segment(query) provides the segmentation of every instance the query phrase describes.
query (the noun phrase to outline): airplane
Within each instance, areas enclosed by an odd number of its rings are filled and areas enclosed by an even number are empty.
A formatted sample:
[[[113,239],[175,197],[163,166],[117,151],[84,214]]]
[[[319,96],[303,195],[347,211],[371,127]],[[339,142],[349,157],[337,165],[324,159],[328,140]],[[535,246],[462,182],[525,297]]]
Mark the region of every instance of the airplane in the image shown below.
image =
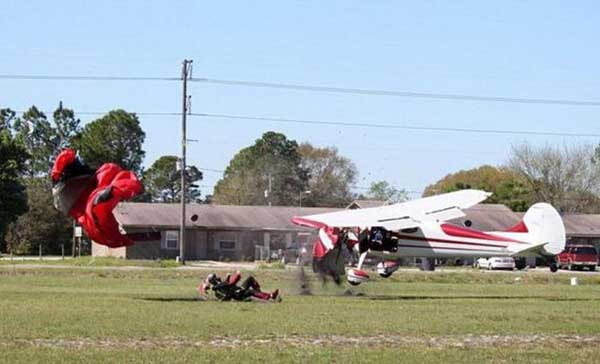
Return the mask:
[[[345,269],[339,258],[343,246],[359,254],[358,265],[346,273],[348,283],[355,285],[368,281],[371,277],[361,268],[368,254],[382,259],[377,266],[378,275],[387,278],[400,267],[393,259],[409,257],[428,257],[433,258],[456,257],[514,257],[541,256],[549,261],[551,272],[558,270],[553,258],[565,249],[566,237],[563,221],[556,209],[546,202],[532,205],[519,223],[506,231],[485,232],[447,222],[465,216],[464,210],[486,200],[492,193],[472,189],[458,191],[380,207],[292,217],[292,222],[297,225],[319,229],[318,237],[313,246],[313,255],[317,265],[336,255],[334,267],[321,268],[322,272],[344,275]]]

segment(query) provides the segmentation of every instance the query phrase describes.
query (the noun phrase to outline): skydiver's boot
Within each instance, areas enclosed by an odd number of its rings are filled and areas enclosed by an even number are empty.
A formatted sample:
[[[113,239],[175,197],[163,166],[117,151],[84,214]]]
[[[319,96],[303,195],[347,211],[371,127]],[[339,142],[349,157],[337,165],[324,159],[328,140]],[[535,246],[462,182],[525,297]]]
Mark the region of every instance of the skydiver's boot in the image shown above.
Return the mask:
[[[271,293],[271,299],[275,300],[276,301],[281,302],[281,296],[279,294],[279,289],[277,289]]]
[[[280,302],[281,300],[278,289],[277,289],[271,293],[258,291],[255,291],[252,293],[253,297],[258,298],[262,300],[268,300],[272,299],[272,300]]]

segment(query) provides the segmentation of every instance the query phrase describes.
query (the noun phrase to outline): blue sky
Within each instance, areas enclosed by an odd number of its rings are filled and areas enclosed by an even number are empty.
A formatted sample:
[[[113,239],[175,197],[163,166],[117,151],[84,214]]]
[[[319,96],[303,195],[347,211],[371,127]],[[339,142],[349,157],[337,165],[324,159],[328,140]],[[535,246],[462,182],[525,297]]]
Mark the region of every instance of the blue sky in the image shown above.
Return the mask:
[[[203,77],[405,91],[599,101],[600,5],[593,1],[504,1],[500,2],[464,1],[168,1],[7,1],[0,8],[0,74],[179,76],[181,59],[194,59],[194,77]],[[291,138],[321,146],[333,145],[355,162],[360,171],[359,186],[367,186],[374,180],[385,179],[397,187],[418,191],[451,172],[484,164],[504,164],[512,145],[526,141],[536,144],[598,143],[597,138],[576,138],[413,131],[348,127],[296,125],[267,122],[202,118],[191,118],[189,124],[189,138],[200,140],[189,147],[189,161],[203,168],[224,169],[234,154],[269,130],[281,131]],[[598,107],[583,107],[439,100],[264,89],[192,83],[193,112],[443,127],[599,133]],[[45,110],[53,110],[60,100],[76,111],[106,111],[120,107],[133,112],[180,111],[180,87],[178,82],[101,82],[0,80],[0,106],[22,110],[34,104]],[[180,123],[177,117],[140,117],[146,134],[146,166],[163,154],[179,154]],[[211,186],[221,177],[218,173],[205,172],[204,185]],[[93,120],[96,116],[81,115],[82,122]]]

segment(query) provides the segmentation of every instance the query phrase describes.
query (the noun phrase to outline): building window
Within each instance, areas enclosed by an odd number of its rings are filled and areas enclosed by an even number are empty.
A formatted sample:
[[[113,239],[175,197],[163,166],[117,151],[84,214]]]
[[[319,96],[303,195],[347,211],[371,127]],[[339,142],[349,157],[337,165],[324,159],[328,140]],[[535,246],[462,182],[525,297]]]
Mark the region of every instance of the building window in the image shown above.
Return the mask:
[[[169,250],[174,250],[179,249],[179,232],[177,231],[165,231],[165,235],[164,244],[163,248]]]
[[[224,250],[235,250],[236,248],[236,242],[234,241],[220,241],[219,244],[219,249]]]

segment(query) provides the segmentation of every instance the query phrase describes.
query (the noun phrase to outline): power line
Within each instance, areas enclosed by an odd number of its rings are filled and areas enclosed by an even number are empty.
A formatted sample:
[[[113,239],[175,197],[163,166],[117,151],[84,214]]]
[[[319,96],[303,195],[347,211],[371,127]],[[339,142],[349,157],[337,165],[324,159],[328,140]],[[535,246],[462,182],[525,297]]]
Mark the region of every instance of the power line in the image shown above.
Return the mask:
[[[226,171],[217,169],[209,168],[198,168],[199,170],[204,171],[219,173],[223,173]]]
[[[159,77],[137,76],[92,76],[70,75],[38,75],[16,74],[0,74],[0,79],[15,80],[58,80],[81,81],[179,81],[182,79],[178,77]]]
[[[476,133],[491,134],[516,135],[554,136],[567,137],[600,137],[600,134],[592,133],[545,132],[541,131],[515,130],[486,129],[466,128],[436,127],[409,125],[387,124],[375,124],[355,122],[333,121],[316,120],[281,118],[275,117],[264,117],[240,115],[205,113],[192,113],[191,116],[216,118],[235,119],[288,123],[318,125],[324,125],[350,127],[358,127],[408,130],[421,131],[448,132]]]
[[[394,186],[389,186],[392,187],[396,188],[400,191],[406,192],[408,194],[421,194],[425,191],[421,190],[411,190],[403,188],[398,188]],[[372,187],[360,186],[355,186],[352,188],[359,190],[370,190],[371,188]]]
[[[600,106],[600,102],[594,101],[589,101],[558,99],[528,98],[512,97],[486,96],[459,94],[437,93],[406,91],[398,91],[375,89],[349,88],[339,87],[306,85],[267,82],[217,79],[208,78],[193,78],[191,81],[232,86],[238,86],[268,88],[337,93],[379,96],[404,97],[434,99],[466,101],[500,102],[507,103],[538,104],[580,106]]]
[[[181,116],[181,112],[140,112],[130,111],[134,114],[140,116]],[[108,111],[74,111],[74,115],[104,115],[108,114],[110,110]],[[23,114],[28,110],[14,110],[13,112]],[[50,115],[54,112],[52,111],[50,112],[39,110],[45,114]]]
[[[488,134],[519,135],[547,136],[568,137],[600,137],[600,133],[580,133],[558,132],[550,131],[546,132],[542,131],[499,129],[458,128],[446,127],[431,127],[427,126],[369,123],[319,120],[299,119],[272,117],[265,117],[242,115],[207,113],[190,113],[188,116],[232,119],[237,120],[247,120],[302,124],[323,125],[350,127],[380,128],[397,129],[420,131],[447,132],[475,133]],[[131,112],[139,116],[181,116],[180,112]],[[76,111],[74,115],[104,115],[109,112],[91,111]],[[15,113],[23,113],[26,111],[16,109]]]
[[[283,89],[304,91],[337,93],[380,96],[420,98],[463,101],[494,102],[532,104],[579,106],[590,106],[595,107],[600,106],[600,101],[592,101],[561,99],[529,98],[496,96],[488,96],[444,93],[405,91],[399,91],[376,89],[350,88],[338,87],[294,84],[284,83],[204,78],[192,78],[188,81],[234,86],[269,88]],[[0,79],[11,80],[54,80],[77,81],[180,81],[181,77],[132,76],[94,76],[72,75],[49,75],[41,74],[37,75],[25,74],[0,74]]]

